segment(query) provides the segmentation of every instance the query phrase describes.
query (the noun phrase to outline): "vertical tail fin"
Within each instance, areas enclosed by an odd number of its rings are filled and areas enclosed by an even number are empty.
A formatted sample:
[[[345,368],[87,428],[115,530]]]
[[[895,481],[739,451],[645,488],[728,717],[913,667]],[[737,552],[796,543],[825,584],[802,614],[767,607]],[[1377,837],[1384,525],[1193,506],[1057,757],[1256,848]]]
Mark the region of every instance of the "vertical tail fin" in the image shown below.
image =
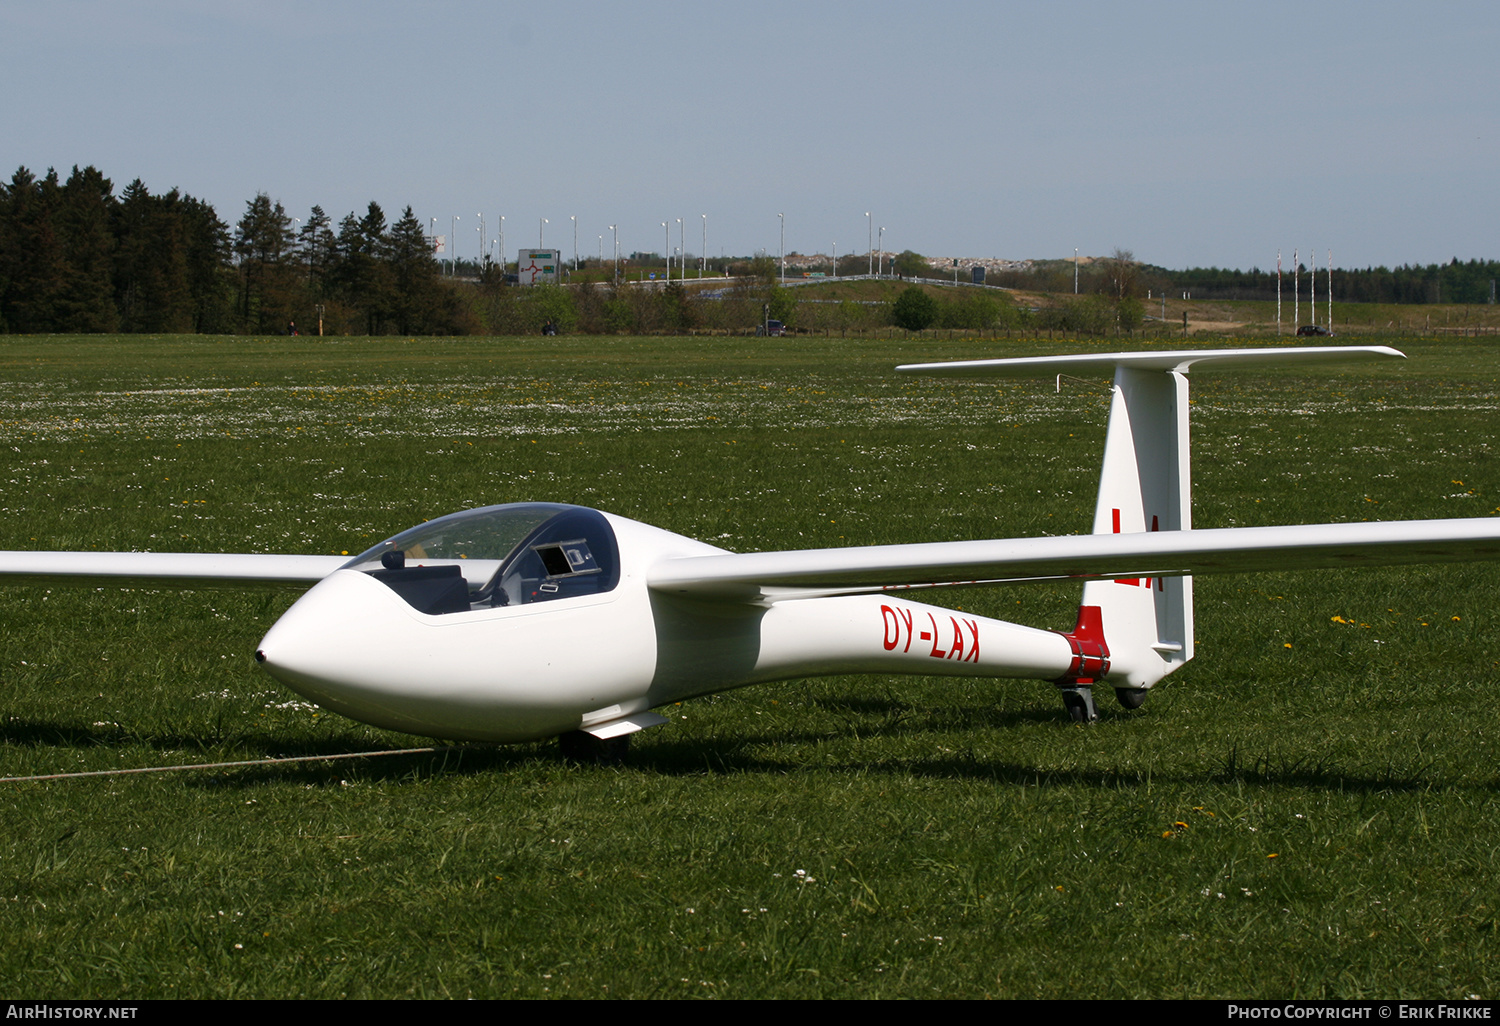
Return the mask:
[[[1188,426],[1188,383],[1184,372],[1140,369],[1117,365],[1093,533],[1101,534],[1191,529],[1191,495]],[[1108,679],[1118,687],[1148,688],[1193,657],[1192,577],[1090,581],[1084,586],[1082,609],[1096,608],[1103,643],[1109,655]]]

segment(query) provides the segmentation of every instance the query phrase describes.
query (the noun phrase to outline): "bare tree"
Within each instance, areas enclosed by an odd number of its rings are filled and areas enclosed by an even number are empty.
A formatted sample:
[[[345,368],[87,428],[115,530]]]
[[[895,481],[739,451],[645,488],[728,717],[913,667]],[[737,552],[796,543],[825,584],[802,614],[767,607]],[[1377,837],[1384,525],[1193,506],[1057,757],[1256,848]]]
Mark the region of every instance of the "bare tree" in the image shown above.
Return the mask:
[[[1119,302],[1127,298],[1137,298],[1141,285],[1141,267],[1135,260],[1132,251],[1116,248],[1110,257],[1104,261],[1104,286],[1115,301]]]

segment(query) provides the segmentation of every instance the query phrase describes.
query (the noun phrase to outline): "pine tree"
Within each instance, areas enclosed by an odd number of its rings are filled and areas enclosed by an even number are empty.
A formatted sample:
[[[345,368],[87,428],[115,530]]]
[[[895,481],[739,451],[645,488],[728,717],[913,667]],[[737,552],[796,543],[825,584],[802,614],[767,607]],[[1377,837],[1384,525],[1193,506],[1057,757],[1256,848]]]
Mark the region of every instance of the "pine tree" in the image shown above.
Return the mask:
[[[327,276],[337,259],[337,240],[331,229],[331,219],[319,205],[313,205],[307,221],[299,232],[298,241],[300,256],[306,267],[308,284],[314,295],[321,294]]]
[[[184,332],[193,329],[193,299],[189,281],[183,199],[176,189],[155,198],[138,178],[123,191],[114,218],[115,246],[114,255],[116,304],[121,330],[132,332]]]
[[[339,223],[338,246],[340,261],[337,278],[339,292],[346,302],[364,313],[368,335],[380,334],[393,305],[393,281],[389,259],[389,240],[386,234],[386,219],[380,206],[372,200],[363,219],[351,212]]]
[[[115,300],[121,331],[141,331],[152,290],[149,280],[147,254],[151,216],[151,198],[149,191],[140,179],[135,179],[124,190],[115,209],[114,224],[114,280]]]
[[[67,267],[64,293],[58,302],[59,318],[65,330],[79,332],[112,332],[118,329],[118,314],[114,303],[112,209],[115,205],[112,183],[91,165],[82,171],[75,165],[62,191],[62,203],[57,220]]]
[[[233,284],[229,230],[210,204],[185,195],[179,207],[186,244],[186,267],[191,301],[193,330],[200,332],[226,332],[232,329]]]
[[[0,242],[0,314],[9,330],[19,332],[44,332],[61,330],[61,303],[65,292],[67,268],[55,221],[61,202],[61,188],[55,171],[50,169],[45,177],[39,181],[23,166],[17,170],[7,191],[7,228]]]
[[[400,334],[426,333],[433,330],[438,282],[430,245],[421,224],[408,206],[392,229],[389,238],[390,265],[392,274],[392,313]]]
[[[273,320],[280,321],[285,311],[284,281],[286,277],[283,259],[294,247],[291,222],[282,205],[260,192],[250,202],[236,229],[234,250],[239,262],[241,294],[240,309],[242,322],[247,329],[265,331]]]

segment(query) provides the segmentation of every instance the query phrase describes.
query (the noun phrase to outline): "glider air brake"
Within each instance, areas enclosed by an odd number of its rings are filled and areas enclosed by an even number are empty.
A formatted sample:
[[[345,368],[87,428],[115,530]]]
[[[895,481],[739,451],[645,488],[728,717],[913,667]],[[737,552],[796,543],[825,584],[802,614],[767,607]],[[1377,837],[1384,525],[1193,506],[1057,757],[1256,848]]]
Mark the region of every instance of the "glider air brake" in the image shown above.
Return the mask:
[[[1191,530],[1188,430],[1188,371],[1402,357],[1384,346],[1107,354],[910,365],[897,370],[916,374],[1008,377],[1113,372],[1113,397],[1092,535],[736,554],[632,520],[577,506],[530,502],[487,507],[426,521],[355,557],[130,553],[0,553],[0,578],[25,581],[222,586],[293,584],[312,586],[267,633],[254,657],[275,678],[326,708],[380,726],[441,738],[519,742],[558,736],[575,755],[617,756],[633,731],[665,722],[653,709],[683,699],[761,682],[825,674],[864,673],[1033,678],[1056,682],[1074,719],[1095,719],[1092,686],[1111,686],[1126,707],[1137,707],[1150,688],[1193,656],[1192,574],[1500,559],[1500,518]],[[958,583],[1003,585],[1057,579],[1085,581],[1076,626],[1065,632],[1036,629],[913,601],[912,590]]]

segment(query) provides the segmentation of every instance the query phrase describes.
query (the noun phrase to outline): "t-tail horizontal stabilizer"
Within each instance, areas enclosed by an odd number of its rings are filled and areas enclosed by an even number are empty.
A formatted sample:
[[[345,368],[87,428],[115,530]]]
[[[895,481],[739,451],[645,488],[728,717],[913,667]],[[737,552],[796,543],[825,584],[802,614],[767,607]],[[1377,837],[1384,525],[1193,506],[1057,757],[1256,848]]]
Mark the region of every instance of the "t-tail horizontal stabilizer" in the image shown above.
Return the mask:
[[[1347,362],[1404,356],[1390,347],[1305,347],[1095,354],[906,365],[898,371],[928,375],[1022,377],[1113,371],[1113,393],[1093,529],[1094,535],[1191,530],[1191,496],[1187,374],[1194,367],[1217,370],[1315,362]],[[1087,721],[1097,718],[1090,686],[1101,679],[1113,685],[1123,706],[1138,708],[1148,688],[1193,658],[1192,576],[1131,577],[1085,583],[1077,625],[1067,636],[1075,651],[1074,667],[1058,683],[1073,719]]]

